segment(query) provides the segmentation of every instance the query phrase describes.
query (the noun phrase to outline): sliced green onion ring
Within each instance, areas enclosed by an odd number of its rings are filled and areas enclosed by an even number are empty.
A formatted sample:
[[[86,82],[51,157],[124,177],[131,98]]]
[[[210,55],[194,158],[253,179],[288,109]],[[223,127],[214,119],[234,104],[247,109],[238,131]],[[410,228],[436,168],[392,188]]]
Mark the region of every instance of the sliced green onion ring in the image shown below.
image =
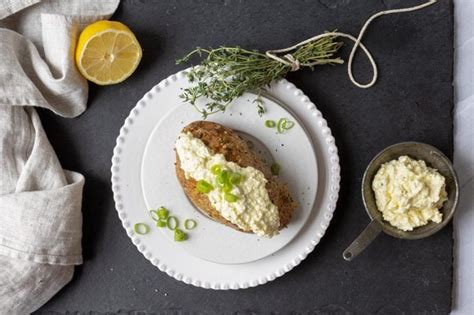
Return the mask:
[[[284,131],[283,124],[285,123],[286,119],[287,118],[282,118],[278,120],[277,125],[277,132],[279,133],[283,133]]]
[[[239,199],[238,196],[235,195],[230,193],[225,193],[224,195],[224,199],[228,202],[232,203],[237,201]]]
[[[185,232],[178,228],[177,227],[174,231],[174,239],[176,242],[180,242],[186,240],[187,236],[187,234]]]
[[[166,223],[167,227],[171,230],[175,230],[179,226],[179,222],[177,218],[174,216],[169,216],[166,221]]]
[[[189,230],[193,230],[192,229],[196,228],[197,224],[197,223],[195,220],[191,219],[186,219],[184,223],[184,225],[185,229]]]
[[[242,179],[242,175],[239,173],[232,173],[230,177],[230,183],[235,185],[239,185]]]
[[[167,221],[165,220],[160,220],[156,221],[156,226],[160,228],[166,227],[167,225]]]
[[[276,124],[274,120],[266,120],[265,123],[265,127],[270,128],[275,128]]]
[[[160,219],[159,216],[158,211],[156,210],[149,210],[150,215],[153,221],[158,221]]]
[[[133,227],[134,232],[139,235],[142,235],[147,234],[150,230],[149,226],[147,224],[143,223],[136,223]]]
[[[159,219],[163,220],[167,219],[169,215],[169,211],[165,208],[164,207],[160,207],[157,211],[157,212]]]
[[[286,130],[288,130],[294,127],[295,123],[294,122],[289,120],[285,120],[284,125],[283,123],[283,128]]]
[[[226,193],[230,193],[228,192],[232,191],[233,187],[234,186],[230,183],[225,183],[223,186],[222,191]]]
[[[229,171],[225,170],[222,170],[217,176],[217,182],[220,184],[225,184],[229,179]]]
[[[218,175],[221,171],[221,166],[217,164],[215,166],[214,164],[211,168],[211,173],[215,175]]]
[[[210,192],[214,188],[211,184],[204,180],[199,180],[196,185],[196,190],[201,193],[206,193],[206,194]]]

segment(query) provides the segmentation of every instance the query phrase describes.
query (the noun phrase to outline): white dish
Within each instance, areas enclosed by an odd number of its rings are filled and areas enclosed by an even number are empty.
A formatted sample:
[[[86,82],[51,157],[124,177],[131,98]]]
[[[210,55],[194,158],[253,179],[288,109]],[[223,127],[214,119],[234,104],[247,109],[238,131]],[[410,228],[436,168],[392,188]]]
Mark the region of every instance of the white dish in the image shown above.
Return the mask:
[[[183,127],[192,122],[202,119],[200,114],[182,101],[177,94],[167,93],[157,93],[153,99],[156,104],[167,103],[170,109],[157,123],[146,145],[141,172],[142,188],[146,204],[148,209],[155,209],[161,206],[167,207],[182,222],[187,218],[195,219],[198,223],[197,228],[191,232],[188,241],[177,245],[196,257],[218,263],[244,263],[257,260],[276,252],[291,241],[301,229],[312,211],[317,192],[317,165],[313,146],[303,127],[291,113],[270,99],[264,98],[266,113],[262,118],[258,116],[254,107],[250,104],[256,96],[248,93],[237,99],[225,113],[212,115],[207,119],[225,126],[252,135],[264,144],[273,157],[282,167],[280,178],[287,184],[294,199],[299,205],[288,227],[283,229],[280,234],[270,239],[253,234],[240,232],[216,222],[201,214],[187,198],[177,180],[174,166],[175,158],[174,144]],[[276,129],[270,129],[264,126],[265,119],[277,120],[283,117],[295,122],[294,127],[286,133],[277,134]],[[166,229],[159,229],[172,241],[173,233]],[[180,82],[176,81],[171,83],[168,89],[178,88]]]
[[[112,161],[112,187],[117,210],[124,227],[133,242],[144,255],[148,259],[161,270],[178,280],[200,287],[218,289],[234,289],[245,288],[265,283],[282,275],[297,265],[312,251],[326,231],[333,214],[338,196],[340,176],[339,160],[334,140],[328,127],[321,114],[305,95],[292,84],[285,80],[275,82],[268,90],[269,98],[276,100],[278,104],[284,104],[305,128],[313,144],[317,159],[317,193],[313,208],[297,235],[289,243],[278,250],[274,249],[270,250],[271,254],[257,260],[255,255],[246,256],[251,262],[238,261],[229,256],[211,258],[220,261],[225,260],[231,264],[216,263],[200,258],[202,252],[191,252],[183,246],[174,242],[154,228],[146,235],[134,235],[133,224],[137,222],[146,222],[151,224],[143,194],[141,173],[142,161],[146,161],[145,147],[158,122],[177,105],[176,100],[181,88],[188,86],[184,71],[180,72],[162,81],[143,97],[131,112],[120,132]],[[232,110],[239,113],[245,110],[247,115],[256,115],[254,106],[242,103],[239,107],[235,106]],[[196,230],[190,238],[196,237],[204,231]],[[294,156],[295,162],[301,160],[301,156]],[[162,202],[161,199],[148,202]],[[178,106],[187,107],[186,103]],[[174,133],[170,138],[177,138]]]

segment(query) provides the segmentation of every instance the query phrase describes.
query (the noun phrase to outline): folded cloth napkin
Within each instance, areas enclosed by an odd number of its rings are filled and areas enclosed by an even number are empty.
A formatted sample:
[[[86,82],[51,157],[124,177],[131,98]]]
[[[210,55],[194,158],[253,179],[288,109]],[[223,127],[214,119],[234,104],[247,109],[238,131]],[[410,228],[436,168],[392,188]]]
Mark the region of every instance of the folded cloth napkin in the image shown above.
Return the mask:
[[[0,314],[25,314],[36,310],[72,279],[74,265],[82,263],[81,243],[82,231],[81,201],[84,179],[81,174],[63,170],[46,136],[34,106],[46,108],[64,117],[74,117],[82,113],[86,108],[88,88],[86,80],[80,75],[75,66],[73,56],[77,37],[82,28],[93,21],[109,18],[117,8],[119,0],[77,0],[73,1],[35,0],[9,0],[0,2],[0,225]]]

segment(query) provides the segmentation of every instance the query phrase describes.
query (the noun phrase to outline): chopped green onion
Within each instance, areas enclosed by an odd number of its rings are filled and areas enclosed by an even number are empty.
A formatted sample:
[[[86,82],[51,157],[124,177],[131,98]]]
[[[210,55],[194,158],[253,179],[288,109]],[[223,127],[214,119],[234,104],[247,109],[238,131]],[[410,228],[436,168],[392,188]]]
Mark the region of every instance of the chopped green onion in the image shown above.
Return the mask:
[[[277,127],[277,132],[279,133],[283,133],[284,131],[283,125],[286,120],[286,118],[282,118],[278,120]]]
[[[178,228],[177,227],[174,231],[174,239],[176,242],[180,242],[186,240],[187,236],[185,232],[184,232]]]
[[[214,188],[211,184],[204,180],[200,180],[197,182],[196,189],[201,193],[206,193],[206,194],[210,192]]]
[[[229,182],[228,182],[224,184],[222,190],[222,191],[227,193],[231,191],[233,189],[233,185]]]
[[[230,177],[230,183],[235,185],[239,185],[242,179],[242,175],[239,173],[232,173]]]
[[[195,220],[191,219],[186,219],[184,223],[184,225],[187,230],[191,230],[195,228],[197,226],[197,222]]]
[[[222,170],[217,176],[217,182],[220,184],[225,184],[229,179],[229,171],[225,170]]]
[[[167,227],[171,230],[175,230],[179,226],[179,222],[177,218],[174,216],[169,216],[166,221],[166,223]]]
[[[278,163],[274,162],[271,166],[271,173],[274,175],[278,176],[280,172],[281,168],[281,167]]]
[[[150,215],[153,221],[158,221],[159,219],[158,211],[156,210],[149,210]]]
[[[294,122],[289,120],[286,118],[282,118],[278,120],[277,125],[277,131],[278,133],[282,133],[286,130],[288,130],[294,127],[295,123]]]
[[[293,121],[285,120],[284,125],[283,123],[283,128],[286,130],[288,130],[294,127],[295,123]]]
[[[268,128],[275,128],[276,124],[274,120],[266,120],[265,122],[265,126]]]
[[[238,196],[235,195],[230,193],[225,193],[224,195],[224,199],[227,201],[233,203],[231,202],[236,202],[238,200]]]
[[[218,175],[221,171],[221,166],[217,164],[215,166],[214,164],[211,168],[211,173],[215,175]]]
[[[156,226],[162,228],[167,226],[167,221],[165,220],[159,220],[157,221],[156,222]]]
[[[159,219],[163,220],[167,219],[169,215],[169,211],[165,208],[164,207],[160,207],[157,211],[157,212]]]
[[[136,223],[133,228],[133,229],[136,234],[143,235],[148,233],[149,231],[150,230],[148,225],[144,223]]]

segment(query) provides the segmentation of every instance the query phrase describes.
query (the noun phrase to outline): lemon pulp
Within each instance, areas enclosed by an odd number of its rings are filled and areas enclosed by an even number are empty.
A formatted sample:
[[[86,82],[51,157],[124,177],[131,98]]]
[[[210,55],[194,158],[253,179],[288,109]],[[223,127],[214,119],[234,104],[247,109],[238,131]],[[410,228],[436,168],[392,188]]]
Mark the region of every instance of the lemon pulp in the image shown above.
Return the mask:
[[[99,85],[107,85],[121,82],[130,76],[136,69],[142,57],[142,50],[135,36],[128,27],[119,22],[113,21],[98,21],[86,27],[80,35],[76,49],[76,64],[79,70],[85,78]]]

